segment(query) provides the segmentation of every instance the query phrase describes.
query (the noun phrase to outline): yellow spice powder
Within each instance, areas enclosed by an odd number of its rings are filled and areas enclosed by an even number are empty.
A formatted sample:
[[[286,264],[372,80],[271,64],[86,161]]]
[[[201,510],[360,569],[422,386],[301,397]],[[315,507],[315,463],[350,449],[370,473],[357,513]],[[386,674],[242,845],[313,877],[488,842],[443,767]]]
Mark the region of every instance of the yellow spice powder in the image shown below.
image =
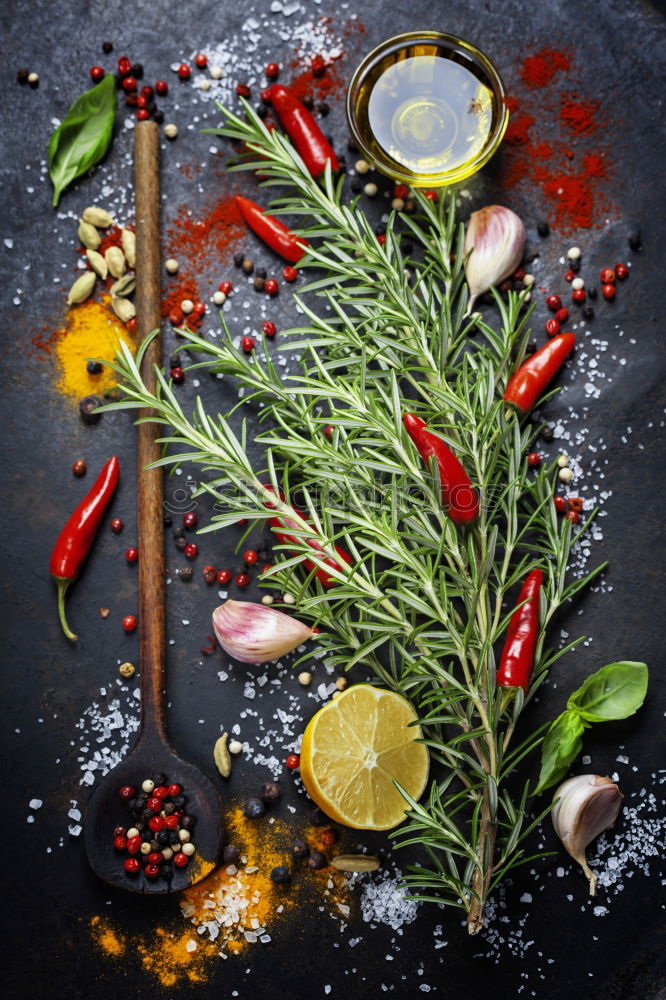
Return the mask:
[[[101,396],[116,385],[116,376],[113,369],[105,365],[101,374],[92,376],[87,370],[87,359],[94,358],[110,361],[115,357],[121,339],[125,340],[134,352],[135,344],[125,325],[120,322],[105,303],[110,300],[105,295],[103,303],[90,300],[69,309],[64,328],[60,330],[55,349],[59,370],[57,384],[58,392],[76,402],[88,395]]]

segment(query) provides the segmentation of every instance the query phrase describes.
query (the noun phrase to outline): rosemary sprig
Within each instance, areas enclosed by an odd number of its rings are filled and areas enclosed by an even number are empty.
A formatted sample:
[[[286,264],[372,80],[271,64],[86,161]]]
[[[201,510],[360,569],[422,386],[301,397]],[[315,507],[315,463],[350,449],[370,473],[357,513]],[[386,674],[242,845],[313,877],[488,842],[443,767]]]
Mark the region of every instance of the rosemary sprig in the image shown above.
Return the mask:
[[[413,868],[404,881],[419,897],[464,907],[471,934],[482,928],[485,903],[492,888],[512,868],[527,861],[524,840],[548,810],[527,821],[530,774],[520,776],[525,758],[542,742],[543,726],[512,746],[518,720],[553,664],[566,650],[548,651],[545,631],[556,612],[602,568],[568,583],[567,570],[574,538],[570,521],[557,519],[552,501],[557,469],[542,467],[536,476],[528,474],[525,455],[538,429],[507,411],[501,398],[509,375],[525,349],[529,316],[522,295],[495,296],[499,330],[467,312],[468,291],[464,278],[464,227],[456,221],[454,197],[442,197],[436,207],[417,193],[419,215],[405,220],[419,253],[404,255],[394,216],[389,219],[383,247],[356,203],[342,204],[342,183],[327,173],[321,186],[312,179],[286,138],[268,130],[247,104],[245,121],[223,110],[228,124],[217,133],[245,144],[250,156],[234,168],[259,170],[263,186],[280,186],[280,196],[270,208],[304,220],[299,232],[311,242],[307,263],[317,266],[317,276],[304,290],[317,296],[324,308],[316,309],[299,296],[304,325],[286,332],[282,349],[297,355],[299,372],[282,376],[266,351],[249,359],[235,348],[226,325],[219,341],[182,330],[188,346],[205,357],[192,368],[205,366],[234,378],[244,394],[233,410],[257,403],[264,430],[255,438],[266,448],[265,469],[253,469],[246,455],[247,426],[237,438],[226,417],[207,415],[200,400],[188,418],[161,372],[153,395],[140,379],[141,351],[135,360],[124,344],[115,365],[125,391],[124,400],[105,409],[150,408],[156,421],[169,425],[161,466],[191,461],[212,475],[201,485],[221,506],[206,530],[216,530],[245,517],[254,521],[267,517],[266,502],[298,524],[295,545],[273,547],[285,557],[265,576],[297,597],[300,613],[320,626],[320,642],[330,662],[345,670],[358,663],[373,671],[380,682],[408,696],[418,706],[425,739],[444,776],[432,780],[427,800],[417,804],[406,795],[409,821],[397,833],[398,844],[424,844],[431,867]],[[529,695],[495,688],[495,649],[508,624],[507,594],[534,564],[542,566],[544,581],[536,669]],[[460,530],[444,515],[436,470],[424,468],[401,425],[404,410],[416,410],[458,453],[481,492],[481,515],[471,530]],[[339,585],[326,590],[302,568],[303,557],[324,566],[307,542],[314,535],[333,558],[337,541],[345,545],[355,562],[333,571]],[[308,511],[301,517],[290,501],[296,487]],[[330,439],[322,433],[327,424],[335,429]]]

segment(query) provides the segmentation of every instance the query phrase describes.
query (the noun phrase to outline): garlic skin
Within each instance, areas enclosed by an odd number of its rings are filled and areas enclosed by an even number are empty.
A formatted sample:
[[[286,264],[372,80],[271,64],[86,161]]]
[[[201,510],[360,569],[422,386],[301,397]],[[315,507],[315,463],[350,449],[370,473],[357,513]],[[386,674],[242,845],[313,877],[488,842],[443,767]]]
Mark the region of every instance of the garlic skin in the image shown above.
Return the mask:
[[[525,227],[519,216],[504,206],[490,205],[471,214],[465,237],[464,250],[466,256],[465,273],[470,292],[468,314],[478,296],[511,275],[518,267],[522,259],[525,242]]]
[[[231,656],[244,663],[261,664],[278,658],[290,652],[306,640],[317,634],[308,626],[272,607],[257,603],[228,600],[213,611],[212,620],[215,634],[222,648]]]
[[[586,848],[601,833],[615,823],[621,807],[622,795],[617,785],[608,778],[596,775],[582,775],[563,782],[555,792],[553,809],[551,815],[554,829],[570,856],[580,864],[589,881],[590,895],[595,896],[597,876],[588,866],[586,858]]]

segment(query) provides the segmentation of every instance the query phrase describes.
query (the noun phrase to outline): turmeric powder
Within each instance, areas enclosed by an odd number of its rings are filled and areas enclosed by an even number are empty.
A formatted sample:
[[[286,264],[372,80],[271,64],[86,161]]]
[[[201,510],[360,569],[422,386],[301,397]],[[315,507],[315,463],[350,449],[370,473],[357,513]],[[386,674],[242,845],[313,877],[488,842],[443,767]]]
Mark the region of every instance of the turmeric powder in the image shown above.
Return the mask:
[[[109,301],[106,295],[102,303],[89,300],[68,310],[65,327],[60,332],[55,347],[59,370],[57,388],[65,396],[76,402],[88,395],[102,396],[116,385],[116,376],[113,369],[105,365],[99,375],[89,374],[86,361],[90,358],[113,360],[121,339],[125,340],[134,352],[135,344],[125,325],[121,324],[105,303]]]

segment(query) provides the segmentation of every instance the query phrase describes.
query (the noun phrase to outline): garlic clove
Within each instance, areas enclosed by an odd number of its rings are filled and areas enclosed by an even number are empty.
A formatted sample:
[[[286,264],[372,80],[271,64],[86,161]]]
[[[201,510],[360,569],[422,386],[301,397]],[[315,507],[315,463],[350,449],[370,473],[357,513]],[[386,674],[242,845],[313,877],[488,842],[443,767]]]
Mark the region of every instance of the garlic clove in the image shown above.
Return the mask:
[[[595,895],[597,876],[589,867],[586,857],[586,848],[601,833],[614,824],[620,811],[622,798],[619,787],[608,778],[596,775],[582,775],[564,781],[555,792],[553,809],[551,815],[553,826],[565,849],[580,865],[588,878],[590,886],[590,895]]]
[[[466,233],[464,251],[466,256],[465,273],[470,292],[469,313],[478,296],[513,273],[519,265],[523,255],[525,242],[525,229],[522,220],[512,211],[504,206],[490,205],[471,214]]]
[[[222,647],[229,655],[242,662],[258,664],[274,660],[290,652],[302,643],[316,634],[314,630],[290,616],[272,607],[261,604],[229,600],[213,611],[213,626],[216,636]]]

